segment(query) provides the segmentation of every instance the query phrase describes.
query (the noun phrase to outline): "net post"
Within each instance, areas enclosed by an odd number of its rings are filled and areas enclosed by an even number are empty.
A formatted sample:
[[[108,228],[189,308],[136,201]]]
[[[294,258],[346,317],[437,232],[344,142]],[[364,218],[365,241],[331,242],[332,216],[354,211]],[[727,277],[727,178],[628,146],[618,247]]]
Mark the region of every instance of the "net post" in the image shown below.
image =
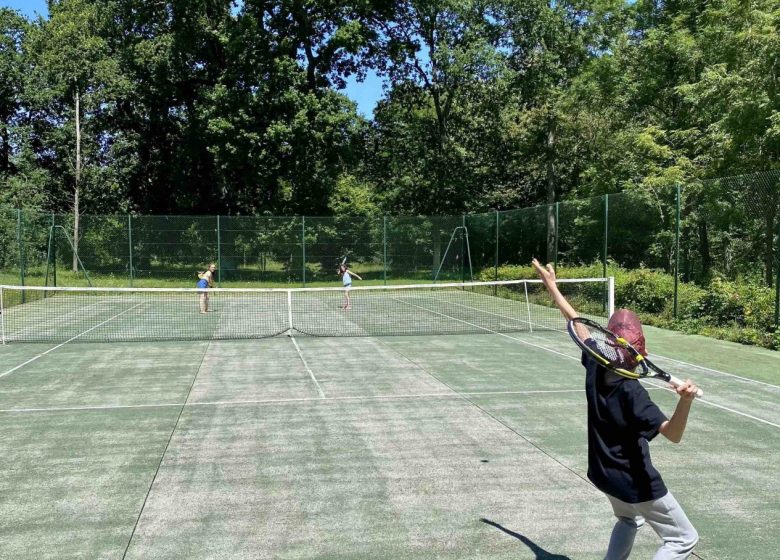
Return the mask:
[[[523,282],[524,287],[526,307],[527,312],[529,332],[533,332],[533,328],[531,318],[530,301],[528,295],[528,281]]]
[[[306,251],[305,228],[305,216],[302,216],[302,235],[301,239],[302,251],[302,279],[303,287],[306,287]]]
[[[221,283],[221,274],[222,270],[221,253],[221,235],[220,218],[219,213],[216,217],[217,223],[216,234],[217,232],[217,279],[218,287]]]
[[[288,333],[291,337],[293,333],[293,327],[292,304],[292,290],[287,289],[287,300],[288,322]]]
[[[607,307],[608,317],[610,317],[614,314],[615,308],[615,277],[610,275],[607,279]]]
[[[383,277],[384,285],[387,285],[387,216],[383,214]]]
[[[681,210],[681,187],[679,183],[676,186],[676,196],[675,235],[675,253],[674,276],[673,314],[675,321],[678,317],[678,298],[679,276],[680,248],[680,232]]]
[[[128,237],[129,259],[129,286],[133,288],[133,253],[132,230],[132,216],[128,213]]]

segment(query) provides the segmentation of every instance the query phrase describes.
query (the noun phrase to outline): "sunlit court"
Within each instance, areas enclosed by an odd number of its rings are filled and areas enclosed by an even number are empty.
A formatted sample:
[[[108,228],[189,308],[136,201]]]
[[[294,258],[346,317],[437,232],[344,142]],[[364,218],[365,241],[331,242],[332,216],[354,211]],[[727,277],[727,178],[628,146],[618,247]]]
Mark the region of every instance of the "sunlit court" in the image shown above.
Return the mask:
[[[186,557],[191,558],[601,558],[612,525],[608,501],[587,479],[584,392],[580,356],[538,283],[355,290],[352,310],[339,308],[340,291],[281,290],[277,293],[213,294],[213,311],[206,317],[197,316],[197,293],[50,291],[5,310],[0,395],[2,474],[1,524],[4,556],[16,558],[71,557],[112,558]],[[647,328],[648,347],[665,349],[656,361],[696,378],[708,394],[697,402],[683,446],[655,443],[652,455],[703,537],[696,551],[701,558],[770,558],[780,545],[776,532],[764,530],[778,517],[778,481],[772,461],[780,440],[780,389],[768,381],[780,365],[777,353]],[[662,383],[647,381],[645,386],[662,408],[671,409],[676,396]],[[639,532],[634,554],[651,556],[658,542],[647,527]],[[175,341],[178,322],[204,320],[189,341]],[[564,286],[572,300],[601,292],[578,281]],[[13,340],[56,335],[62,338],[44,343]],[[193,317],[174,304],[185,294]],[[255,338],[237,339],[240,324]],[[20,295],[4,288],[4,301]],[[73,330],[44,328],[68,324]],[[393,323],[399,335],[383,330]],[[597,317],[601,296],[592,303]],[[303,334],[307,327],[323,336]],[[292,314],[293,330],[284,330]],[[271,325],[259,335],[257,325]]]
[[[0,560],[780,560],[780,116],[780,0],[0,0]]]

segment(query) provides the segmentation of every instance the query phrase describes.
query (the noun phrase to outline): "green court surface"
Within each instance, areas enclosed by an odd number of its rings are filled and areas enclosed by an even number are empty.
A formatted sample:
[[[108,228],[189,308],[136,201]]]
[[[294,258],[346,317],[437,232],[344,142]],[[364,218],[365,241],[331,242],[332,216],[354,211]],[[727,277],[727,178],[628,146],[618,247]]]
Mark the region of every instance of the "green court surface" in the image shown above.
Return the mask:
[[[287,337],[234,341],[11,344],[0,347],[0,558],[60,558],[489,559],[602,559],[614,520],[607,499],[587,481],[584,375],[575,347],[562,332],[342,338]],[[780,445],[780,354],[648,328],[648,347],[656,361],[698,381],[706,396],[694,405],[683,442],[676,446],[659,437],[650,444],[655,464],[701,534],[698,556],[710,560],[777,559],[780,546],[780,480],[775,467]],[[650,558],[660,542],[648,526],[638,535],[633,558]],[[676,396],[659,384],[647,383],[652,397],[670,414]]]

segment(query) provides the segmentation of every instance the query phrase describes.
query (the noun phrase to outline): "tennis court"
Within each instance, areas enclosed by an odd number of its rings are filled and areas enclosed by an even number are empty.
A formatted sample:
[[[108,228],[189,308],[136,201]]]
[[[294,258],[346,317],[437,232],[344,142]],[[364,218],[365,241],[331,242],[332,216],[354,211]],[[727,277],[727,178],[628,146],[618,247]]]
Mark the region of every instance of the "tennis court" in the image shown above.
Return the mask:
[[[297,324],[295,310],[320,329],[330,325],[350,336],[280,336],[263,338],[244,331],[238,340],[230,324],[251,305],[214,298],[213,313],[205,317],[212,340],[153,340],[142,340],[144,323],[161,331],[177,328],[146,312],[154,303],[114,299],[99,314],[103,299],[56,307],[56,317],[39,312],[41,300],[29,301],[27,319],[11,323],[12,308],[6,308],[8,334],[68,331],[63,341],[11,343],[0,347],[0,455],[0,531],[4,558],[496,558],[601,559],[613,524],[608,500],[586,480],[585,400],[579,354],[559,325],[545,324],[528,299],[494,307],[478,304],[489,296],[470,292],[467,299],[392,297],[379,303],[356,292],[351,311],[340,310],[336,299],[268,311],[271,326]],[[775,559],[780,549],[780,480],[774,467],[780,442],[780,355],[774,352],[647,328],[648,347],[660,365],[681,367],[704,388],[707,398],[695,403],[683,443],[677,446],[658,438],[652,445],[654,461],[702,536],[696,553],[703,559]],[[633,557],[651,557],[658,540],[647,526],[640,531]],[[407,325],[397,310],[406,307],[415,312],[410,324],[433,335],[407,329],[404,336],[387,336],[384,324]],[[677,398],[660,384],[646,382],[655,401],[669,414]],[[131,343],[102,327],[124,322]],[[530,323],[547,328],[519,329]]]

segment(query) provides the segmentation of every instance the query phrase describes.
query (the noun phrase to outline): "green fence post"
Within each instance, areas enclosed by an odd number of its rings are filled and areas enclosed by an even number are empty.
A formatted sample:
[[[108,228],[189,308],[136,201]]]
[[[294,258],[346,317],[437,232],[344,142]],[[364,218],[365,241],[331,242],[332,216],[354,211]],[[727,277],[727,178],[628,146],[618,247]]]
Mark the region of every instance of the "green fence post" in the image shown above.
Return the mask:
[[[385,214],[383,217],[383,277],[384,285],[387,285],[387,217]]]
[[[53,230],[53,226],[50,226],[49,231],[47,246],[46,267],[44,286],[48,287],[50,267],[51,265],[52,236]],[[46,293],[44,290],[44,298],[46,297]]]
[[[498,281],[499,254],[499,237],[500,217],[500,213],[496,208],[495,213],[496,218],[495,227],[496,231],[495,236],[495,244],[494,267],[494,277],[495,281]]]
[[[468,235],[468,231],[466,225],[466,216],[464,213],[462,216],[462,224],[463,232],[461,238],[461,282],[465,282],[465,261],[467,256],[466,254],[466,245],[465,241]],[[468,256],[470,259],[470,254]]]
[[[56,221],[55,214],[52,212],[51,229],[50,239],[51,249],[51,257],[53,269],[53,286],[56,287],[57,285],[57,261],[55,229]]]
[[[679,184],[676,185],[676,200],[675,204],[676,208],[675,221],[675,254],[674,277],[673,313],[674,320],[678,319],[678,293],[679,277],[680,233],[681,209],[681,188]]]
[[[22,213],[21,209],[17,209],[17,240],[19,256],[20,280],[20,285],[24,287],[24,261],[22,227]],[[24,298],[24,290],[22,293],[22,298]]]
[[[221,257],[221,238],[220,217],[221,216],[217,215],[217,269],[218,275],[217,282],[219,288],[221,281],[222,264]]]
[[[559,207],[560,203],[555,201],[555,219],[554,242],[554,270],[558,271],[557,270],[558,264],[559,240]]]
[[[130,287],[133,287],[133,273],[134,275],[133,266],[133,253],[132,230],[132,216],[128,213],[128,236],[129,258],[129,283]]]
[[[306,252],[305,229],[305,216],[302,216],[302,279],[303,287],[306,287]]]
[[[604,194],[604,224],[603,247],[603,259],[602,268],[603,272],[602,277],[607,278],[608,243],[609,217],[609,194]],[[609,296],[609,287],[606,287],[604,293],[603,309],[607,310],[609,306],[608,302]]]
[[[603,248],[603,277],[606,278],[607,276],[608,242],[609,216],[609,195],[605,193],[604,198],[604,225]]]
[[[776,297],[775,304],[775,325],[778,330],[780,330],[780,220],[777,226],[777,240],[775,250],[776,267],[775,282],[776,291],[775,296]]]
[[[20,280],[20,285],[25,286],[25,265],[23,241],[23,223],[22,210],[17,208],[17,238],[19,254]],[[22,290],[21,297],[21,302],[25,304],[26,296],[26,291]]]

